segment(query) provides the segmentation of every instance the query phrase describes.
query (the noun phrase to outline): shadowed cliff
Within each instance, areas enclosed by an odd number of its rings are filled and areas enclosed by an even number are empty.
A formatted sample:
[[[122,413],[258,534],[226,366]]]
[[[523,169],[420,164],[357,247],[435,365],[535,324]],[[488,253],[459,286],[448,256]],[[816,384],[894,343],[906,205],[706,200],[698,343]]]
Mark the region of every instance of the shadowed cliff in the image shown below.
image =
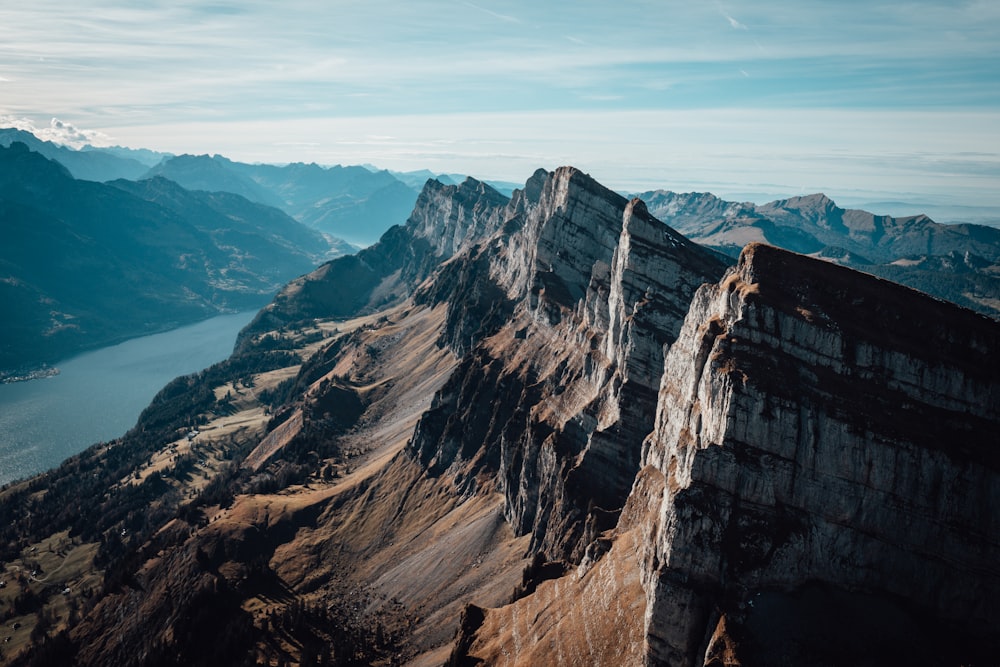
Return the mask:
[[[537,172],[509,198],[472,179],[453,187],[429,181],[408,221],[356,256],[336,260],[289,284],[246,330],[231,361],[163,392],[130,439],[80,458],[77,470],[102,470],[100,458],[132,456],[111,482],[96,483],[78,514],[100,516],[101,533],[72,529],[97,551],[105,582],[80,618],[48,647],[78,664],[433,664],[576,665],[965,664],[988,660],[1000,646],[1000,526],[992,509],[1000,502],[1000,461],[994,447],[1000,416],[1000,325],[986,317],[860,272],[761,244],[748,245],[733,268],[652,216],[640,199],[626,200],[574,168]],[[41,516],[47,497],[29,485],[0,496],[6,507]],[[45,536],[25,518],[10,556],[24,559]],[[221,638],[220,652],[198,656],[190,648],[209,633]],[[45,480],[54,491],[79,472],[69,469]]]

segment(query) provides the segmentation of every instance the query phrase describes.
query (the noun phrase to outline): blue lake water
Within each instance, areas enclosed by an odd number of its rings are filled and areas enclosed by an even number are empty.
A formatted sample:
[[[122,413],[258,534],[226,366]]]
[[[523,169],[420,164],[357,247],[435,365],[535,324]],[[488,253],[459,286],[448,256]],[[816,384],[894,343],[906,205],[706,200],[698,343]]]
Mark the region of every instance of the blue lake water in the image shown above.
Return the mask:
[[[163,386],[177,376],[198,371],[229,357],[239,331],[253,318],[254,311],[224,315],[167,332],[139,338],[78,356],[57,364],[61,374],[50,378],[0,385],[0,485],[55,467],[65,459],[95,443],[119,437],[134,425],[140,413]]]

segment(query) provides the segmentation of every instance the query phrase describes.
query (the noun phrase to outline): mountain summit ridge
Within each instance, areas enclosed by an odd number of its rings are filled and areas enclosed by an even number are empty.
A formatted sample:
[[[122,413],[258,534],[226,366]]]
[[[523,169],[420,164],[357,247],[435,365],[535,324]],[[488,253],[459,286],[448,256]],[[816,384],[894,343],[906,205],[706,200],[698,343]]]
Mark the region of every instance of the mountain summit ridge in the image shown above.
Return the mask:
[[[992,446],[1000,419],[1000,322],[847,267],[761,244],[748,244],[734,268],[658,219],[640,198],[625,199],[576,168],[537,171],[509,198],[473,178],[452,186],[429,180],[408,220],[356,255],[335,259],[289,284],[246,330],[229,362],[169,386],[122,445],[96,449],[45,478],[46,495],[29,486],[0,497],[17,517],[65,517],[55,505],[77,474],[95,489],[80,505],[71,525],[99,549],[106,582],[81,619],[54,646],[80,665],[342,661],[426,664],[680,665],[895,662],[957,665],[986,659],[1000,649],[1000,527],[992,510],[1000,501],[1000,466]],[[30,549],[32,524],[21,518],[0,532],[13,549]],[[106,482],[101,461],[132,457]],[[211,653],[197,654],[198,641],[216,636]],[[184,447],[201,458],[185,464]]]
[[[650,210],[693,240],[735,256],[749,242],[763,242],[835,262],[905,284],[997,318],[1000,312],[1000,229],[976,224],[938,224],[924,214],[896,217],[855,209],[842,209],[823,193],[787,198],[763,204],[727,202],[707,193],[680,194],[658,189],[638,195],[649,203]],[[969,261],[953,261],[957,257],[968,257]]]

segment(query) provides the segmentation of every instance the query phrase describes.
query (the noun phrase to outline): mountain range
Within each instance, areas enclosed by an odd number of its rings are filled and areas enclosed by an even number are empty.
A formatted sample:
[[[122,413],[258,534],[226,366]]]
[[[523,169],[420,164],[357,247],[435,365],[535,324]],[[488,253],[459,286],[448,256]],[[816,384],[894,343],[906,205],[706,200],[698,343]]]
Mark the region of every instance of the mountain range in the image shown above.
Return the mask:
[[[32,150],[60,163],[77,179],[101,182],[118,179],[136,179],[148,171],[150,167],[165,158],[166,154],[140,149],[131,149],[119,147],[99,148],[88,147],[82,150],[77,150],[38,138],[30,132],[13,128],[0,128],[0,146],[8,147],[15,142],[23,144]]]
[[[163,178],[140,181],[116,180],[104,183],[74,178],[66,167],[16,141],[6,148],[0,147],[0,212],[4,241],[0,249],[0,292],[5,324],[0,339],[0,371],[11,372],[53,362],[77,352],[202,319],[212,314],[259,307],[282,285],[344,249],[276,209],[255,204],[237,195],[189,191]]]
[[[407,217],[418,192],[386,171],[374,171],[358,166],[342,166],[324,167],[314,164],[295,163],[283,166],[238,163],[221,156],[207,156],[181,155],[164,160],[144,174],[144,178],[162,176],[175,181],[187,188],[197,190],[233,192],[256,202],[279,208],[306,225],[361,247],[373,244],[386,229]]]
[[[3,650],[9,664],[150,665],[337,664],[558,665],[991,664],[1000,648],[1000,464],[994,444],[1000,420],[1000,323],[992,318],[861,271],[750,239],[735,259],[692,241],[653,214],[666,204],[618,195],[577,169],[539,170],[509,197],[480,181],[427,182],[407,219],[360,253],[334,259],[287,284],[244,330],[230,360],[166,386],[123,439],[93,447],[53,471],[0,490],[0,556],[9,585],[0,592],[10,639]],[[769,209],[771,223],[746,224],[740,233],[784,233],[789,220],[832,207],[812,197]],[[763,218],[701,197],[698,215],[734,221]]]
[[[823,194],[795,197],[762,204],[726,201],[708,193],[679,193],[659,189],[635,194],[648,204],[652,213],[696,242],[736,258],[748,242],[762,242],[832,261],[899,282],[995,317],[1000,315],[1000,229],[976,224],[938,224],[922,214],[900,218],[841,208]],[[303,223],[361,247],[370,245],[392,225],[405,220],[415,203],[417,191],[428,178],[444,184],[459,184],[461,176],[436,177],[429,171],[398,174],[361,167],[328,167],[298,163],[281,167],[270,165],[248,165],[217,156],[183,155],[166,159],[144,175],[163,175],[190,189],[232,192],[264,204],[277,206]],[[502,184],[490,183],[491,187],[510,193]]]
[[[835,262],[905,284],[995,317],[1000,313],[1000,229],[976,224],[938,224],[923,214],[900,218],[841,208],[823,194],[789,198],[760,205],[724,201],[708,193],[679,194],[658,189],[637,195],[649,204],[651,212],[695,241],[736,257],[748,242],[762,242]]]

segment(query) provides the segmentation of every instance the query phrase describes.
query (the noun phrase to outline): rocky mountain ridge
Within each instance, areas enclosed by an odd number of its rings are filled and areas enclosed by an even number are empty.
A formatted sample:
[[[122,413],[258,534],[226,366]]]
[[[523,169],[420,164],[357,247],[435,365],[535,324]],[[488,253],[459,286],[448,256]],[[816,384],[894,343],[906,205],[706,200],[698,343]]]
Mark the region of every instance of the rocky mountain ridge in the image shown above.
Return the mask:
[[[968,310],[832,263],[759,244],[748,245],[734,268],[657,219],[643,202],[614,194],[577,169],[537,172],[509,198],[472,178],[458,185],[426,184],[409,219],[356,256],[338,258],[289,284],[243,333],[234,358],[197,378],[182,379],[158,397],[125,447],[102,448],[74,462],[92,485],[102,457],[135,457],[101,496],[100,548],[106,583],[83,617],[33,648],[35,656],[58,654],[81,664],[319,664],[783,664],[966,664],[990,659],[1000,647],[998,628],[1000,467],[993,445],[1000,420],[999,323]],[[0,495],[3,505],[46,517],[46,500],[30,487]],[[45,479],[53,492],[76,473],[70,467]],[[13,532],[6,541],[27,554],[32,541]],[[185,440],[202,463],[182,468]],[[213,635],[213,651],[198,655],[191,647]],[[116,509],[128,498],[147,510]]]
[[[660,391],[657,426],[644,445],[643,468],[663,484],[662,496],[652,498],[646,562],[658,565],[645,573],[647,642],[651,656],[668,664],[697,664],[707,652],[704,643],[724,615],[729,635],[747,628],[746,610],[762,592],[789,594],[817,581],[854,593],[879,593],[977,633],[988,635],[998,611],[993,602],[1000,578],[990,563],[997,551],[1000,525],[987,509],[998,501],[998,456],[987,438],[1000,418],[994,371],[980,362],[1000,341],[994,323],[884,281],[858,281],[855,274],[759,244],[745,249],[738,265],[719,285],[700,289],[678,343],[668,355]],[[819,654],[791,639],[785,653],[809,663]],[[766,640],[747,631],[746,645],[768,645]],[[845,653],[855,648],[849,636],[840,636]],[[719,638],[708,645],[707,654],[721,650]],[[829,621],[827,632],[837,633],[837,624]]]
[[[897,217],[841,208],[823,194],[793,197],[764,204],[728,202],[708,193],[680,193],[658,190],[640,194],[654,214],[693,240],[735,256],[747,243],[762,242],[829,260],[908,285],[997,318],[1000,310],[1000,229],[973,224],[938,224],[925,215]]]

